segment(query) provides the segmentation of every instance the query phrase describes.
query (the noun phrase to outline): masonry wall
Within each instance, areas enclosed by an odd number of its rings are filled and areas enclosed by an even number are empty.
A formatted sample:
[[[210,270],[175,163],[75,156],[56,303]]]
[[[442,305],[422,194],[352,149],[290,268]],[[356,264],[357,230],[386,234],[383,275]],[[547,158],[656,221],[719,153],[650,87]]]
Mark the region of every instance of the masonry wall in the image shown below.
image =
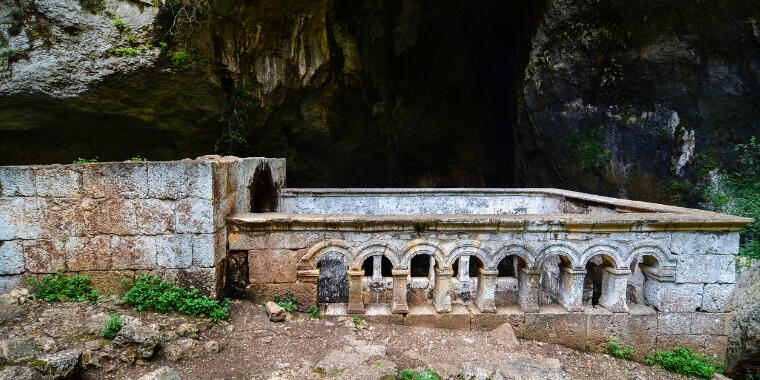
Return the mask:
[[[201,290],[206,294],[217,296],[223,283],[227,240],[224,220],[229,213],[250,211],[250,185],[257,167],[269,165],[275,186],[283,187],[285,178],[285,159],[247,158],[207,156],[198,159],[166,162],[113,162],[78,165],[14,166],[0,167],[0,293],[23,283],[24,278],[58,271],[79,273],[89,275],[96,287],[106,292],[120,291],[119,280],[149,272]]]
[[[581,309],[571,309],[555,300],[541,302],[538,281],[533,296],[537,308],[525,307],[516,300],[517,294],[507,295],[510,301],[500,303],[498,286],[488,291],[497,291],[495,312],[482,312],[477,301],[477,286],[457,286],[457,276],[451,276],[452,285],[448,291],[452,307],[443,313],[437,311],[436,288],[441,281],[431,281],[428,292],[416,291],[407,280],[402,281],[409,308],[402,312],[393,312],[394,278],[385,277],[380,289],[370,288],[371,279],[363,273],[361,301],[365,317],[403,324],[462,329],[491,329],[504,322],[511,322],[520,337],[564,344],[581,349],[603,350],[608,341],[615,341],[636,349],[640,358],[654,350],[683,346],[721,358],[725,355],[732,293],[735,279],[734,258],[738,245],[738,232],[631,232],[609,233],[532,232],[402,231],[349,231],[349,227],[335,225],[332,230],[270,231],[244,231],[233,223],[229,230],[229,249],[248,254],[249,296],[257,300],[271,299],[274,293],[294,292],[304,309],[318,302],[319,262],[324,257],[343,257],[348,266],[350,291],[350,274],[361,270],[364,262],[379,254],[389,258],[396,272],[406,278],[410,258],[417,254],[433,255],[438,269],[449,267],[463,256],[475,257],[493,272],[503,256],[519,255],[527,268],[540,271],[541,277],[553,275],[544,264],[559,256],[566,257],[570,267],[580,269],[595,257],[606,256],[614,262],[611,266],[622,272],[625,280],[620,297],[627,304],[624,310],[584,304]],[[655,260],[648,272],[642,274],[644,256]],[[463,287],[472,292],[467,298],[457,294]],[[637,288],[642,295],[633,302],[631,293]],[[523,282],[523,278],[509,280]],[[610,287],[603,291],[616,291]]]

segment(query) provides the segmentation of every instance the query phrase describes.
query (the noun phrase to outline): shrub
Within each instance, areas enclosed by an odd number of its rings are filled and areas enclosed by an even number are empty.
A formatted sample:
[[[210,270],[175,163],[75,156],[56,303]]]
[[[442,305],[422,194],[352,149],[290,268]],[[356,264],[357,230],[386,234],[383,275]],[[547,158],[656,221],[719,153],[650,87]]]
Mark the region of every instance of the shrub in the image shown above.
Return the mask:
[[[64,277],[60,271],[54,275],[44,275],[40,281],[34,278],[29,278],[27,281],[33,292],[36,299],[42,299],[49,302],[58,302],[73,301],[80,302],[86,300],[93,302],[97,301],[100,293],[91,286],[89,277],[81,275],[77,275]]]
[[[440,380],[440,378],[433,370],[426,369],[420,372],[419,373],[408,369],[406,369],[399,372],[396,376],[396,380]]]
[[[165,313],[173,311],[192,316],[205,316],[214,322],[225,320],[229,317],[229,298],[221,301],[213,300],[201,295],[198,290],[187,290],[168,281],[163,281],[156,276],[146,274],[139,277],[131,288],[124,294],[123,299],[127,304],[134,306],[136,310],[140,311],[148,309]]]
[[[188,57],[187,53],[183,51],[178,51],[173,54],[171,58],[172,60],[173,65],[177,67],[183,67],[187,61]]]
[[[75,159],[73,162],[73,164],[80,164],[97,163],[98,161],[98,157],[96,157],[91,159],[81,158],[82,157]]]
[[[285,296],[283,299],[279,293],[275,293],[273,296],[273,301],[283,308],[286,312],[291,313],[297,309],[298,304],[298,300],[291,291],[285,291]]]
[[[123,323],[121,317],[117,313],[109,314],[110,320],[105,323],[104,328],[102,335],[105,338],[110,340],[115,338],[118,333],[123,327]]]
[[[631,360],[634,352],[633,350],[627,348],[623,349],[615,342],[609,342],[606,349],[605,348],[605,353],[611,356],[627,360]]]
[[[119,15],[113,15],[113,17],[112,24],[121,32],[125,32],[130,30],[131,28],[128,24],[121,19]]]
[[[314,305],[313,305],[310,307],[309,314],[312,319],[320,319],[321,317],[318,306]]]
[[[650,356],[645,357],[647,365],[655,365],[668,370],[682,374],[708,379],[712,379],[714,373],[723,373],[723,363],[707,358],[700,354],[694,353],[688,348],[675,347],[669,351],[656,351]]]

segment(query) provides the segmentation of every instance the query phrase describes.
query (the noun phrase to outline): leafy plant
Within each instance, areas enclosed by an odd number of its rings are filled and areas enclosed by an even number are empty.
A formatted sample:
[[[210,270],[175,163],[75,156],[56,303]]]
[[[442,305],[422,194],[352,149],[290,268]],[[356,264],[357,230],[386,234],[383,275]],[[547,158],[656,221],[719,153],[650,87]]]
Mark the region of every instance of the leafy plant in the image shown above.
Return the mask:
[[[132,28],[125,22],[124,22],[118,14],[114,14],[113,17],[112,24],[121,32],[125,32],[130,30]]]
[[[248,133],[248,115],[253,105],[254,88],[251,82],[246,79],[234,87],[230,95],[227,108],[220,122],[225,124],[225,130],[216,142],[215,147],[215,151],[220,154],[227,155],[243,155],[248,147],[247,135]]]
[[[362,323],[362,319],[358,316],[354,316],[353,315],[352,320],[355,325],[358,325]]]
[[[433,370],[426,369],[418,373],[409,369],[405,369],[397,373],[396,378],[398,380],[440,380],[440,378]]]
[[[105,0],[77,0],[82,8],[83,9],[88,11],[93,14],[97,14],[105,9]]]
[[[109,314],[110,319],[105,323],[103,333],[102,331],[102,336],[107,339],[114,339],[123,326],[123,323],[121,318],[117,313]]]
[[[319,309],[316,305],[312,305],[309,310],[309,314],[312,319],[320,319],[321,317],[321,313],[320,315]]]
[[[163,281],[159,277],[146,274],[139,277],[128,291],[124,294],[123,299],[127,304],[132,305],[139,311],[150,309],[165,313],[173,311],[192,316],[205,316],[214,322],[225,320],[229,317],[229,299],[220,300],[213,300],[201,295],[199,290],[187,290],[168,281]]]
[[[611,151],[605,147],[603,143],[604,137],[605,127],[601,125],[594,128],[589,128],[582,131],[572,133],[568,141],[569,146],[573,149],[576,157],[580,161],[583,168],[587,170],[601,168],[610,157]]]
[[[186,64],[188,57],[188,56],[187,52],[183,51],[179,51],[174,53],[171,57],[172,62],[175,67],[182,67]]]
[[[707,358],[700,354],[694,353],[688,348],[675,347],[671,350],[667,351],[656,351],[651,355],[646,356],[646,363],[649,365],[655,365],[668,370],[678,373],[707,379],[711,379],[715,373],[722,373],[724,367],[723,363],[710,358]]]
[[[623,349],[615,342],[609,342],[606,349],[605,348],[605,353],[611,356],[627,360],[631,360],[633,355],[634,351],[628,348]]]
[[[86,300],[93,302],[97,301],[99,296],[99,292],[93,288],[89,277],[81,275],[77,275],[65,277],[60,271],[53,275],[44,275],[40,280],[30,277],[27,281],[32,290],[36,299],[42,299],[49,302],[58,302],[73,301],[80,302]]]
[[[14,49],[10,49],[0,52],[0,58],[6,58],[10,61],[15,60],[24,56],[25,54],[26,53],[22,50]]]
[[[138,45],[138,40],[136,35],[132,34],[131,34],[126,37],[126,41],[131,45]]]
[[[273,295],[273,301],[283,308],[286,312],[291,313],[297,309],[298,305],[298,300],[291,291],[285,291],[285,295],[284,299],[278,292]]]
[[[108,50],[108,55],[115,56],[135,56],[141,53],[140,52],[139,50],[131,47],[122,47],[120,48],[113,48]]]
[[[147,160],[146,158],[138,156],[134,157],[133,157],[129,160],[132,162],[146,162]]]
[[[760,380],[760,370],[753,371],[747,370],[746,374],[745,375],[745,380]]]

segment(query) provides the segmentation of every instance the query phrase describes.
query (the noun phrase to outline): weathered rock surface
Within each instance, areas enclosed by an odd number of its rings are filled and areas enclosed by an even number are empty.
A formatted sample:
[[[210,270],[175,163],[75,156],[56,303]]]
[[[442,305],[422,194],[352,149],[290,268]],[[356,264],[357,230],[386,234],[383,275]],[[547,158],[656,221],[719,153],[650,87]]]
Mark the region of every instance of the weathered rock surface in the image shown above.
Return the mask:
[[[172,368],[164,366],[154,371],[144,375],[137,380],[180,380],[180,377]]]
[[[270,321],[275,322],[280,322],[285,320],[287,314],[285,310],[274,302],[269,300],[266,304],[266,311]]]
[[[760,370],[760,263],[756,263],[753,267],[744,269],[736,285],[733,300],[734,310],[732,314],[726,357],[726,362],[728,373],[738,376],[744,375],[748,370],[755,371]]]
[[[122,329],[113,340],[114,347],[124,347],[134,345],[136,346],[136,355],[140,358],[150,358],[153,354],[160,340],[160,334],[153,326],[145,326],[138,320],[134,318],[127,318]]]
[[[0,370],[0,380],[38,380],[42,379],[42,375],[34,369],[29,367],[19,366],[8,366]]]
[[[565,380],[569,379],[565,372],[561,367],[561,363],[557,359],[543,358],[530,359],[524,358],[515,358],[506,363],[499,369],[498,373],[506,380]]]
[[[495,329],[489,332],[489,337],[493,343],[497,344],[508,350],[513,350],[519,348],[519,342],[516,337],[513,330],[512,326],[508,323],[504,323]]]

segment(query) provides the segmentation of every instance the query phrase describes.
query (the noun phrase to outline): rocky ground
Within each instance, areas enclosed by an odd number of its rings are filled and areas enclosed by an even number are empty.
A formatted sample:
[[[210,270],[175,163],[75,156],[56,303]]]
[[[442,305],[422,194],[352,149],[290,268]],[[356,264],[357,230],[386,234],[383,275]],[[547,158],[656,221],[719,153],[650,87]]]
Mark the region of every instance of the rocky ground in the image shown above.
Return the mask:
[[[0,298],[0,379],[39,378],[39,370],[54,378],[64,376],[96,379],[151,378],[172,379],[172,372],[186,379],[312,379],[332,378],[351,379],[392,379],[398,371],[406,369],[432,369],[444,378],[525,378],[676,379],[682,377],[638,363],[620,360],[601,354],[581,352],[557,345],[515,339],[508,327],[492,332],[458,331],[410,327],[363,321],[357,325],[347,317],[333,317],[314,320],[303,314],[292,315],[282,322],[270,322],[263,306],[246,301],[236,301],[232,304],[230,321],[214,324],[205,319],[136,311],[121,305],[113,298],[94,305],[90,303],[51,303],[35,301],[18,291]],[[106,340],[100,336],[109,313],[119,313],[125,325],[114,340]]]

